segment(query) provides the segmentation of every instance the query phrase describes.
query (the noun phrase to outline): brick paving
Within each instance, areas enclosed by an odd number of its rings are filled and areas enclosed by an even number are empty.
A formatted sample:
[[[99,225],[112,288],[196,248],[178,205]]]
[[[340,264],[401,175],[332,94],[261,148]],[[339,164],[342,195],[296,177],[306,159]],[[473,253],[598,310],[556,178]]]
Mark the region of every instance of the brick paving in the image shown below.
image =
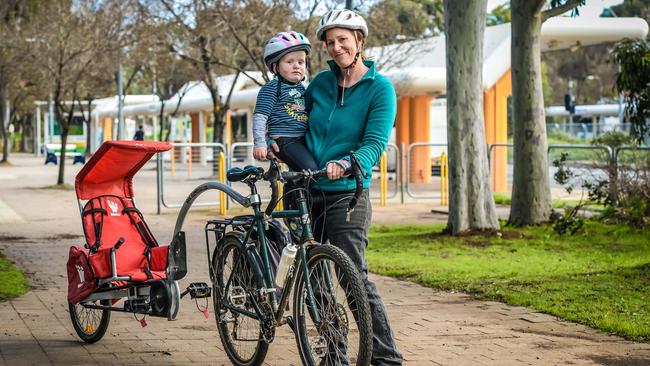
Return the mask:
[[[82,244],[82,230],[73,191],[41,189],[55,181],[57,169],[54,165],[42,166],[42,160],[25,155],[13,156],[14,167],[0,167],[0,252],[12,260],[27,274],[34,289],[20,298],[0,303],[0,366],[8,365],[229,365],[228,360],[221,346],[212,313],[207,320],[191,300],[183,300],[178,320],[173,322],[157,318],[147,318],[148,327],[142,328],[130,314],[113,312],[107,335],[96,344],[88,345],[79,340],[70,323],[66,301],[66,277],[65,266],[69,246]],[[650,344],[632,342],[525,308],[509,306],[496,302],[477,301],[465,294],[440,292],[410,283],[373,275],[390,313],[399,346],[409,365],[650,365]],[[155,215],[155,172],[146,168],[135,182],[138,202],[157,238],[162,242],[169,241],[176,216],[175,210],[165,210],[164,215]],[[190,272],[180,285],[195,281],[208,282],[205,248],[202,229],[209,211],[201,210],[189,216],[184,227],[188,237],[188,261]],[[373,223],[402,221],[423,223],[444,220],[445,216],[430,214],[431,202],[392,205],[389,209],[375,208]],[[279,329],[266,360],[267,365],[300,365],[294,338],[289,330],[284,327]],[[80,166],[67,165],[67,182],[71,183]],[[182,191],[189,187],[169,185],[169,190]],[[190,187],[200,184],[200,178],[187,183]]]

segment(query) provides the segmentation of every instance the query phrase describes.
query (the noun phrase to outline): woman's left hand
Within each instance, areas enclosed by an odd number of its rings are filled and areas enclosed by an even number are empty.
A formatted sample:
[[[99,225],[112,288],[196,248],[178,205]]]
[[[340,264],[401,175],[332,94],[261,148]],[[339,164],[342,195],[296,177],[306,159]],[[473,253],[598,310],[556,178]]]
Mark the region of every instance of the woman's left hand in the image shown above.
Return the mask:
[[[334,180],[339,179],[344,175],[345,171],[340,165],[334,162],[331,162],[327,164],[327,175],[329,179]]]

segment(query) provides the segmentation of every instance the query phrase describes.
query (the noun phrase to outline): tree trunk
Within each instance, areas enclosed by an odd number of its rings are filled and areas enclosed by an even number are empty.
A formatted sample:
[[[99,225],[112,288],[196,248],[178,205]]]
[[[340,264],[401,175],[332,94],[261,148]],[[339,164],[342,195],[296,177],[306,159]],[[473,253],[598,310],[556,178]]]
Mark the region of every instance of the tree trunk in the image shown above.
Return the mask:
[[[7,162],[9,154],[9,145],[7,137],[6,125],[7,121],[5,120],[6,114],[6,106],[5,95],[6,97],[5,83],[0,82],[0,135],[1,133],[3,147],[2,152],[2,158],[0,162]]]
[[[55,99],[55,113],[59,126],[61,142],[61,149],[59,159],[59,168],[58,172],[57,185],[61,185],[64,184],[64,179],[66,151],[66,147],[69,130],[70,123],[72,119],[72,110],[69,116],[71,117],[67,120],[64,120],[64,113],[61,112],[60,107],[61,104]],[[73,104],[71,108],[75,105]]]
[[[518,225],[538,224],[548,220],[551,212],[551,200],[547,146],[540,60],[541,7],[543,2],[532,2],[528,0],[513,0],[511,4],[512,20],[512,39],[511,44],[514,135],[514,175],[511,210],[509,220],[511,224]]]
[[[57,183],[59,185],[65,184],[64,183],[65,159],[66,155],[66,146],[68,134],[68,130],[67,126],[64,128],[62,123],[60,123],[61,141],[61,149],[59,163],[59,167]]]
[[[496,213],[495,205],[489,181],[489,170],[483,117],[482,74],[483,44],[487,4],[487,0],[445,0],[446,53],[447,75],[447,120],[449,159],[450,201],[448,221],[448,229],[453,235],[472,229],[498,229],[499,225]]]

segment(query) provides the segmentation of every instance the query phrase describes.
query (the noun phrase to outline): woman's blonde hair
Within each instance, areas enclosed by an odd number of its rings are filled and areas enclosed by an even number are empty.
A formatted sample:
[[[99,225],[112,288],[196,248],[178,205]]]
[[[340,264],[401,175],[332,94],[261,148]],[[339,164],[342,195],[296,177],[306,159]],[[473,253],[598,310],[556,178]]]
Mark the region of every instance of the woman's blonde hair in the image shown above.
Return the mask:
[[[368,60],[370,56],[367,56],[365,52],[366,38],[362,31],[358,30],[354,30],[355,37],[358,49],[359,49],[361,59],[364,60]]]

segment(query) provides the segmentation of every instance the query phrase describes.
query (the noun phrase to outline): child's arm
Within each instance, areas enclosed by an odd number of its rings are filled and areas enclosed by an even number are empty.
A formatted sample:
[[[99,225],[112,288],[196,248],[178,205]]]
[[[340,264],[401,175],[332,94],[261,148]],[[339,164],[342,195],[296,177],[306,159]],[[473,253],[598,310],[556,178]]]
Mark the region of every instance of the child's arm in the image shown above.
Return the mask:
[[[258,94],[252,122],[254,143],[253,155],[255,159],[261,160],[266,158],[267,152],[267,141],[266,143],[267,125],[268,119],[272,112],[276,100],[276,96],[274,92],[273,81],[271,81],[261,88]]]
[[[265,159],[267,154],[266,135],[266,129],[267,121],[268,117],[262,114],[256,113],[253,116],[253,129],[254,145],[253,154],[254,158],[260,160]]]

